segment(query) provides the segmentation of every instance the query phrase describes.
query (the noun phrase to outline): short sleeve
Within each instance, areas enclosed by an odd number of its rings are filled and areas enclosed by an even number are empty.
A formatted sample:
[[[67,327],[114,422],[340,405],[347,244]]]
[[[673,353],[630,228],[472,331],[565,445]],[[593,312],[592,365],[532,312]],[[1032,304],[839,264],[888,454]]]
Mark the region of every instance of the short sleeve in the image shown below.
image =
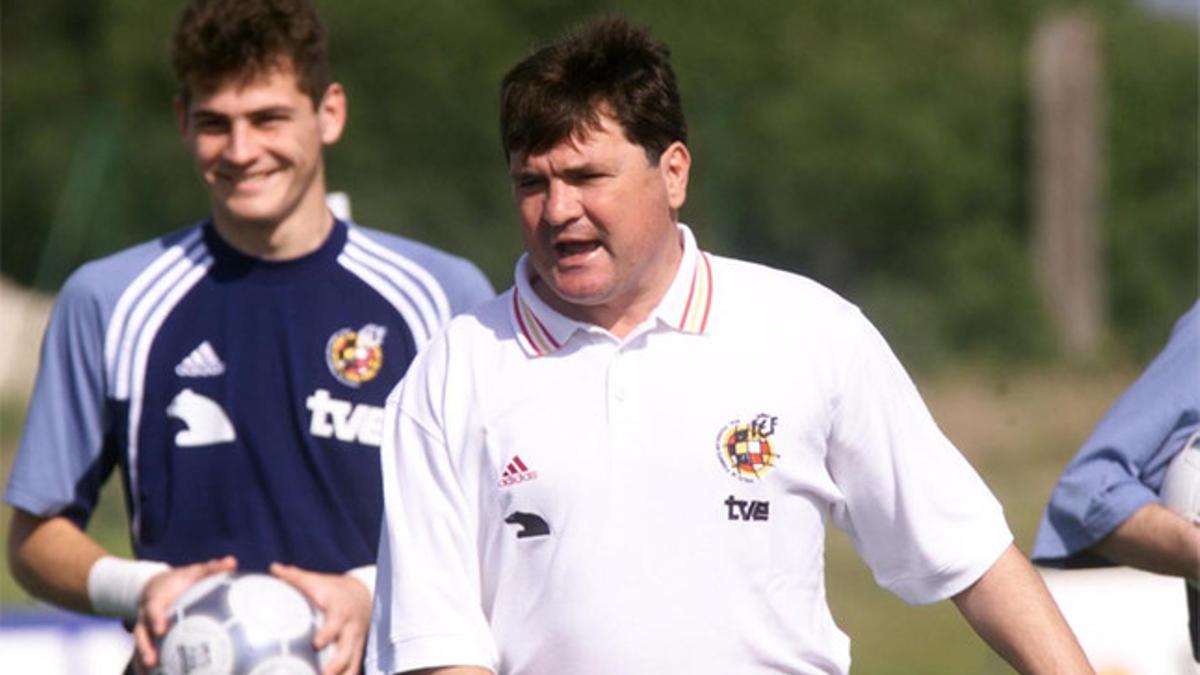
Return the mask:
[[[880,334],[857,310],[850,310],[844,324],[834,334],[841,338],[832,349],[840,374],[829,440],[827,465],[843,499],[832,506],[832,520],[849,534],[861,556],[872,570],[877,582],[911,603],[927,603],[947,598],[967,588],[985,573],[1013,541],[1000,506],[977,473],[939,429],[912,382]]]
[[[387,402],[382,463],[385,516],[379,551],[377,584],[367,661],[372,672],[391,673],[438,666],[471,665],[495,669],[497,654],[481,605],[479,558],[476,548],[477,531],[476,494],[460,460],[467,449],[461,436],[446,433],[448,415],[458,429],[463,398],[446,392],[446,333],[441,334],[419,357]],[[448,399],[460,409],[448,411],[443,408]]]
[[[65,514],[83,527],[96,501],[100,489],[116,459],[103,453],[107,426],[103,348],[104,332],[102,303],[91,290],[85,274],[76,273],[59,294],[42,344],[40,364],[19,447],[5,496],[10,505],[40,516]]]

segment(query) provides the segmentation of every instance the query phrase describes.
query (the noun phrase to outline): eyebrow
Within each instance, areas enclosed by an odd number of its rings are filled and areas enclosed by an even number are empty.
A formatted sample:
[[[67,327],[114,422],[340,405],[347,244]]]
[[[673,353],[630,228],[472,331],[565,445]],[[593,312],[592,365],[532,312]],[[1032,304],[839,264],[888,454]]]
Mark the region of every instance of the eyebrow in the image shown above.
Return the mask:
[[[586,162],[579,165],[566,168],[562,173],[567,178],[582,178],[593,175],[611,173],[610,169],[603,168],[594,162]]]
[[[290,115],[294,110],[291,106],[281,105],[270,105],[248,111],[243,115],[251,118],[267,116],[284,115]],[[206,108],[199,108],[192,111],[189,116],[193,119],[227,119],[232,116]]]
[[[519,170],[515,172],[510,172],[510,178],[513,183],[523,183],[531,181],[544,179],[544,175],[538,172],[523,170]]]
[[[612,169],[603,167],[599,163],[592,161],[587,161],[580,164],[562,169],[557,174],[568,179],[577,179],[596,174],[604,174],[611,173]],[[531,170],[524,168],[519,168],[518,170],[509,172],[512,180],[520,180],[534,178],[539,178],[544,176],[543,172]]]

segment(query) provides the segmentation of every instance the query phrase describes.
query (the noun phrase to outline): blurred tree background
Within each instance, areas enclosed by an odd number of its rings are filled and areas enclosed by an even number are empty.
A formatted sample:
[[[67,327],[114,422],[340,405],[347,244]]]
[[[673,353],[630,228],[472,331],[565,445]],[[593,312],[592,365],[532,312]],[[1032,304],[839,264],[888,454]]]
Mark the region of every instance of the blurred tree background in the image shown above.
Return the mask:
[[[1029,258],[1029,40],[1038,18],[1063,5],[1033,0],[870,2],[627,2],[523,0],[430,3],[343,0],[318,2],[330,30],[334,70],[349,92],[351,119],[345,139],[329,153],[330,188],[350,193],[357,222],[426,240],[476,260],[499,287],[506,287],[519,246],[496,130],[496,83],[513,61],[572,23],[600,12],[622,11],[671,45],[690,122],[695,167],[690,198],[683,215],[709,250],[756,259],[812,276],[864,306],[906,359],[931,367],[953,354],[988,355],[1008,362],[1054,356],[1045,313],[1031,278]],[[206,202],[179,141],[170,104],[175,85],[164,53],[177,5],[136,0],[43,0],[2,5],[3,73],[0,268],[21,283],[52,291],[81,262],[185,225],[205,214]],[[1197,295],[1197,34],[1194,17],[1158,14],[1126,1],[1102,0],[1089,4],[1101,30],[1103,69],[1103,246],[1113,348],[1141,358],[1158,347],[1172,322]]]

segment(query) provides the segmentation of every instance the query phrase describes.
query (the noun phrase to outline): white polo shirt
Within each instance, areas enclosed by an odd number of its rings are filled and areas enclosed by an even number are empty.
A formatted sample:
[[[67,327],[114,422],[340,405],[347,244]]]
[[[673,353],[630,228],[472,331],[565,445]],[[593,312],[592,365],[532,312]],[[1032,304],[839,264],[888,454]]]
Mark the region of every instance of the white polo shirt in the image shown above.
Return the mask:
[[[699,252],[688,228],[679,227],[686,249],[675,281],[653,315],[623,340],[554,312],[531,291],[526,260],[517,263],[515,288],[457,319],[420,355],[389,402],[383,469],[386,510],[369,663],[387,673],[440,665],[481,665],[504,675],[660,675],[664,673],[847,673],[850,643],[834,622],[826,602],[823,567],[825,517],[848,532],[878,582],[913,604],[942,600],[968,587],[990,567],[1012,541],[998,502],[934,422],[907,375],[881,337],[855,307],[805,277]]]

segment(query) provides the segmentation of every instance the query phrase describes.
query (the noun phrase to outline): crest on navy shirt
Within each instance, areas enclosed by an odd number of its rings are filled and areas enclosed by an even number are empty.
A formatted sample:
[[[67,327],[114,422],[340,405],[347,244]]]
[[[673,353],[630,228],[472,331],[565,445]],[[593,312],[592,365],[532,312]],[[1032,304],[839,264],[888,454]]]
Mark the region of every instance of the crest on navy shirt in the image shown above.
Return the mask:
[[[760,414],[747,423],[736,419],[724,426],[718,434],[717,445],[719,460],[730,475],[747,482],[757,481],[767,474],[776,464],[778,457],[771,440],[776,428],[778,418],[767,414]]]
[[[375,378],[383,364],[383,351],[382,344],[387,331],[385,327],[375,324],[366,324],[358,329],[344,328],[333,334],[327,342],[326,358],[329,369],[336,379],[349,386],[356,387]]]

